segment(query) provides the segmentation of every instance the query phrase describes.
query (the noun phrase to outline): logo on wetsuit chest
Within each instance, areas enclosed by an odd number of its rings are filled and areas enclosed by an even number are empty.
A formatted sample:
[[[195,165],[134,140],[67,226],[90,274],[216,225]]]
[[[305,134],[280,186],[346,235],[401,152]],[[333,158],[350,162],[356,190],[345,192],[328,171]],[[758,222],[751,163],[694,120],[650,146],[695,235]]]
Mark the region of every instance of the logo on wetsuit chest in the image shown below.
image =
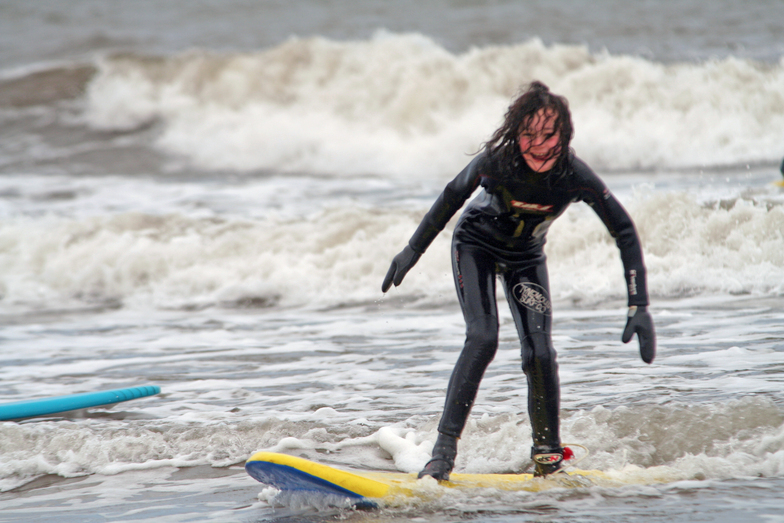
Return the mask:
[[[515,208],[528,211],[543,212],[551,212],[553,208],[553,205],[544,205],[511,200],[510,205]]]
[[[513,287],[512,292],[515,299],[522,305],[530,310],[543,314],[549,314],[551,311],[551,303],[547,295],[546,289],[539,285],[531,283],[519,283]]]

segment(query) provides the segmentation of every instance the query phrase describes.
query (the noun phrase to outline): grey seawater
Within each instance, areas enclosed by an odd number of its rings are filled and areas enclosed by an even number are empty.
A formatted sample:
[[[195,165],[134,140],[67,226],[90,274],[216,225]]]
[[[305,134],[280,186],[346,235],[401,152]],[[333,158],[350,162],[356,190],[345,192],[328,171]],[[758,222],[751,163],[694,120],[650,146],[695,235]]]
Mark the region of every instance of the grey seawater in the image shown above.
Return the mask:
[[[560,357],[565,435],[593,451],[584,467],[609,470],[630,465],[648,474],[642,484],[516,493],[489,491],[463,495],[442,491],[437,499],[404,501],[373,512],[359,512],[304,497],[283,505],[271,501],[268,490],[245,474],[241,464],[254,452],[268,448],[347,468],[396,470],[393,458],[374,438],[385,427],[432,439],[465,326],[451,297],[427,306],[389,296],[376,302],[325,307],[282,307],[258,301],[141,309],[110,300],[74,307],[4,309],[0,318],[0,390],[5,398],[27,398],[150,383],[163,388],[159,396],[47,419],[0,423],[0,522],[210,521],[221,522],[419,522],[638,521],[782,522],[784,502],[784,364],[780,356],[784,340],[781,297],[690,295],[653,302],[661,348],[653,366],[640,363],[634,346],[618,342],[625,312],[623,303],[556,304],[555,342]],[[219,52],[256,51],[277,45],[292,35],[364,40],[378,30],[423,33],[454,53],[478,46],[515,44],[537,36],[547,44],[586,44],[592,52],[628,54],[666,63],[736,56],[771,63],[782,57],[781,2],[701,1],[643,2],[558,0],[525,2],[241,1],[12,1],[0,3],[0,174],[36,179],[2,194],[3,220],[35,220],[51,216],[101,216],[116,212],[198,212],[197,205],[231,215],[237,200],[211,189],[214,180],[244,178],[236,173],[200,172],[182,166],[155,148],[156,122],[130,133],[90,130],[80,119],[95,55],[111,51],[164,56],[198,48]],[[461,448],[458,465],[462,470],[519,471],[526,465],[530,433],[525,411],[526,395],[512,319],[503,316],[502,347],[487,373]],[[381,181],[347,195],[372,203],[431,200],[440,188],[428,181],[401,186]],[[300,177],[293,181],[341,202],[348,184]],[[677,176],[658,176],[658,189],[681,188],[686,184]],[[711,182],[744,178],[744,172],[713,172]],[[654,482],[650,477],[662,469],[669,480]],[[770,170],[749,185],[778,174]],[[296,217],[305,209],[285,209]]]
[[[698,60],[731,56],[776,62],[784,50],[780,37],[781,3],[773,1],[746,2],[735,0],[718,0],[708,3],[699,0],[643,1],[604,0],[601,4],[584,0],[538,0],[519,2],[502,0],[430,1],[402,0],[392,3],[381,0],[305,0],[293,3],[282,0],[251,2],[240,0],[180,0],[164,2],[149,0],[117,4],[100,0],[78,0],[70,2],[9,0],[0,5],[0,67],[18,67],[38,62],[80,59],[98,52],[134,50],[141,53],[167,54],[195,47],[222,52],[256,50],[276,45],[292,36],[307,37],[316,35],[337,40],[365,39],[381,28],[395,32],[414,32],[429,35],[452,52],[463,52],[473,46],[516,44],[538,36],[547,44],[585,44],[592,50],[635,55],[664,62]]]
[[[784,480],[778,472],[784,414],[781,386],[784,364],[775,351],[784,338],[779,312],[782,300],[686,299],[658,303],[655,310],[660,342],[659,357],[652,367],[637,361],[636,347],[618,342],[623,305],[579,310],[562,303],[556,310],[555,340],[561,364],[564,437],[588,445],[594,456],[583,467],[608,470],[622,461],[650,472],[664,466],[677,471],[677,480],[624,485],[515,493],[486,490],[470,494],[443,492],[433,499],[399,501],[374,512],[358,512],[306,497],[272,502],[264,487],[245,474],[241,464],[255,451],[266,449],[288,452],[344,468],[396,470],[390,456],[372,440],[382,427],[396,427],[423,435],[432,433],[442,404],[444,389],[462,337],[460,313],[454,307],[418,308],[390,299],[366,306],[325,310],[210,309],[139,314],[122,310],[58,313],[16,319],[3,327],[3,388],[29,394],[35,389],[32,378],[50,390],[88,383],[92,388],[142,381],[161,385],[162,395],[60,418],[0,423],[3,470],[18,467],[18,475],[4,473],[3,484],[20,483],[0,494],[0,521],[333,521],[639,521],[781,521]],[[476,454],[486,460],[522,462],[529,444],[524,385],[511,319],[504,313],[500,352],[488,371],[461,446],[458,467],[470,471]],[[767,468],[759,446],[766,446],[773,469]]]

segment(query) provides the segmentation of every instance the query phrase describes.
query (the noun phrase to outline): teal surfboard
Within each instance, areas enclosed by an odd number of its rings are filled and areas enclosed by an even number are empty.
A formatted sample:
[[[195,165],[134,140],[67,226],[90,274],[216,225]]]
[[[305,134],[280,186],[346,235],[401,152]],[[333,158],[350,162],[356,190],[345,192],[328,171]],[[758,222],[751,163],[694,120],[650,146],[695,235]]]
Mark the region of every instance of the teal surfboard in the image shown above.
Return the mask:
[[[161,392],[159,386],[141,386],[136,387],[84,393],[0,404],[0,421],[21,419],[48,415],[86,408],[108,405],[157,394]]]

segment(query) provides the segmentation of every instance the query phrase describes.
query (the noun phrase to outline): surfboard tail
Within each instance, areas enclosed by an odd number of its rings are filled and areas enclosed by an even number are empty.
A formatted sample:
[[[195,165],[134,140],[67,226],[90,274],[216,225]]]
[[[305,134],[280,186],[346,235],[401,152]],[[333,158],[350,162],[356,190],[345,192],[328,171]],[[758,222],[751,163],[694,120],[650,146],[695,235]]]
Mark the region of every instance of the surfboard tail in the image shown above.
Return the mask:
[[[372,508],[378,505],[369,498],[382,498],[389,492],[390,485],[356,474],[293,456],[260,451],[247,460],[245,467],[249,475],[260,482],[274,487],[282,491],[291,491],[308,492],[321,495],[335,495],[347,497],[355,507],[362,508]]]

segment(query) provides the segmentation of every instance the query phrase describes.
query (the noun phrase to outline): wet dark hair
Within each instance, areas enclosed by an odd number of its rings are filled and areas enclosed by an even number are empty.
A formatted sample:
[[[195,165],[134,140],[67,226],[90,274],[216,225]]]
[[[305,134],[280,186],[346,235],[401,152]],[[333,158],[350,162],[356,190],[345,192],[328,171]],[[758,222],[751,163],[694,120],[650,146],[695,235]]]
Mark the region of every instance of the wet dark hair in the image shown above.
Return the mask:
[[[483,146],[488,155],[493,157],[503,166],[511,166],[515,159],[520,157],[518,138],[521,132],[531,125],[536,113],[541,109],[551,109],[556,115],[555,127],[559,130],[561,150],[556,166],[562,164],[568,156],[569,144],[573,136],[573,127],[568,102],[565,97],[551,93],[548,86],[539,81],[533,81],[524,92],[517,97],[508,108],[503,124]]]

